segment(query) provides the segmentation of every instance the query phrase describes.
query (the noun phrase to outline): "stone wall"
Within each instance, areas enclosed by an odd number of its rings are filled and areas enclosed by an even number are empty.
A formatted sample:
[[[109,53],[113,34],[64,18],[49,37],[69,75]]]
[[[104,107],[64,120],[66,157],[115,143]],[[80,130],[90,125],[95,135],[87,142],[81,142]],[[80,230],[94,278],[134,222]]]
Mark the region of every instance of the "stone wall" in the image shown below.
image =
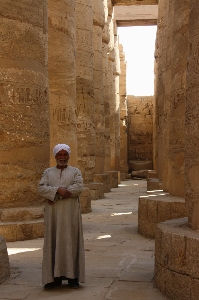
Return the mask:
[[[127,95],[128,119],[128,157],[129,161],[132,160],[153,160],[153,144],[152,146],[153,138],[153,108],[154,98],[153,96],[145,97],[138,97]]]

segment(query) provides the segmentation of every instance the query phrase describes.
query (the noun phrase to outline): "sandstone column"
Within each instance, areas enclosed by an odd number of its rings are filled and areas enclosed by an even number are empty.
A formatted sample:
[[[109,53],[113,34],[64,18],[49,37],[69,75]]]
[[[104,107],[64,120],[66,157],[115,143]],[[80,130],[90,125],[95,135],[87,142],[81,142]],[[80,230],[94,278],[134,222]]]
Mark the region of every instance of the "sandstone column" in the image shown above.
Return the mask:
[[[186,87],[187,52],[188,48],[188,30],[190,1],[188,0],[178,1],[176,0],[172,2],[174,12],[173,23],[173,31],[171,61],[171,91],[170,112],[169,153],[169,192],[171,195],[184,197],[184,144],[185,122],[185,109]]]
[[[75,1],[71,0],[62,0],[58,1],[50,0],[48,2],[49,37],[49,58],[48,62],[49,66],[49,80],[50,102],[50,118],[51,160],[51,165],[54,165],[54,158],[52,155],[52,150],[56,143],[65,143],[70,145],[71,151],[70,163],[73,165],[77,165],[77,147],[76,124],[76,73],[75,50],[76,46],[75,39],[76,32],[75,21]]]
[[[168,25],[169,5],[170,1],[161,0],[159,1],[158,18],[158,25],[156,43],[156,47],[155,56],[156,60],[155,79],[155,102],[154,125],[154,162],[155,170],[157,171],[159,180],[162,180],[163,163],[164,143],[164,134],[163,136],[164,128],[164,114],[166,113],[164,100],[165,96],[166,65],[167,61],[167,47],[168,31],[167,33]]]
[[[76,22],[76,77],[77,99],[77,144],[78,166],[82,172],[84,180],[84,183],[93,182],[93,175],[95,164],[95,119],[94,121],[95,113],[94,93],[93,74],[94,63],[93,52],[93,43],[92,39],[93,19],[93,15],[92,0],[75,0]]]
[[[110,169],[111,158],[110,137],[110,99],[109,94],[108,73],[108,45],[110,40],[109,25],[109,14],[110,12],[112,16],[113,8],[110,11],[108,8],[107,0],[103,0],[104,4],[105,18],[105,25],[103,30],[102,43],[103,64],[103,92],[104,104],[105,124],[105,154],[104,171],[109,171]]]
[[[163,124],[162,133],[163,151],[161,156],[162,166],[162,186],[164,191],[169,192],[169,155],[170,127],[170,108],[171,100],[171,73],[172,63],[171,59],[172,47],[175,42],[173,39],[173,19],[175,18],[174,13],[174,0],[167,0],[167,21],[165,32],[166,34],[164,44],[166,53],[165,54],[166,59],[165,64],[162,75],[164,79],[164,84],[163,107]]]
[[[120,69],[120,58],[118,41],[117,28],[116,23],[115,25],[114,44],[114,56],[115,56],[113,73],[114,77],[114,119],[115,129],[114,127],[115,135],[115,139],[114,143],[115,151],[115,156],[114,158],[115,162],[113,166],[113,170],[115,170],[119,171],[120,169],[120,105],[119,86],[119,82],[121,70]]]
[[[34,238],[42,236],[43,232],[43,206],[37,192],[37,184],[44,169],[49,166],[49,111],[48,92],[47,69],[47,1],[39,1],[31,2],[24,0],[14,1],[11,2],[6,0],[1,3],[0,12],[0,68],[1,120],[0,170],[1,174],[1,192],[0,205],[1,209],[0,230],[0,235],[3,235],[7,241],[21,240]]]
[[[120,64],[121,68],[120,83],[119,94],[120,92],[120,166],[121,180],[125,180],[126,179],[126,175],[128,171],[127,150],[127,104],[126,99],[127,101],[126,92],[126,67],[125,54],[123,51],[123,47],[120,43],[119,47],[120,53]]]
[[[110,38],[108,50],[108,58],[109,78],[109,87],[110,107],[110,136],[111,156],[111,170],[115,170],[115,157],[116,155],[115,150],[116,152],[115,143],[115,111],[116,107],[115,98],[115,81],[114,74],[115,68],[114,70],[115,58],[115,53],[114,49],[115,43],[114,28],[114,24],[112,16],[110,16],[109,24]]]
[[[185,108],[185,197],[188,213],[188,221],[190,226],[194,229],[199,229],[199,183],[198,179],[199,169],[199,102],[199,18],[198,20],[199,11],[198,0],[191,0],[190,3],[189,33],[188,63],[187,76],[186,81],[187,79],[186,103]]]
[[[103,1],[99,0],[93,0],[93,37],[94,59],[94,88],[95,110],[95,129],[96,133],[95,156],[96,159],[95,164],[95,170],[94,170],[96,174],[101,174],[104,172],[105,150],[104,146],[105,144],[104,132],[105,130],[104,106],[103,91],[103,70],[102,47],[102,32],[105,24],[104,7]]]

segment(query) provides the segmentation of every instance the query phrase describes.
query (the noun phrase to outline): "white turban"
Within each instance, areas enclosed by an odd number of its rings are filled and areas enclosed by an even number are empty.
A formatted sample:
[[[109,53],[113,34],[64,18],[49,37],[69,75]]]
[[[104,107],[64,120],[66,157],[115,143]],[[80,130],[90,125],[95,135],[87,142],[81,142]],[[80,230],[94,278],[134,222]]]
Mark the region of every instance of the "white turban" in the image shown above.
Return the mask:
[[[58,144],[54,147],[53,151],[53,155],[56,156],[57,153],[62,150],[66,150],[68,152],[69,156],[71,151],[69,146],[65,144]]]

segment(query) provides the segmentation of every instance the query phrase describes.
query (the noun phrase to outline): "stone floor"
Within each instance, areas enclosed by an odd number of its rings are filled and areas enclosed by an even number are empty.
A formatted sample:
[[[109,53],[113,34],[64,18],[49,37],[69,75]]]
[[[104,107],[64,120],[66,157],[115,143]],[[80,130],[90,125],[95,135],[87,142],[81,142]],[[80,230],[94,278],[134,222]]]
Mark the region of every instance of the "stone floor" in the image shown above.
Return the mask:
[[[52,290],[44,290],[41,284],[41,268],[43,239],[7,243],[11,268],[11,278],[7,281],[0,285],[0,300],[33,300],[37,299],[42,300],[70,300],[90,300],[161,300],[166,299],[158,290],[153,287],[154,265],[154,240],[147,239],[137,233],[138,207],[138,200],[140,195],[145,195],[147,183],[145,180],[129,180],[122,181],[118,188],[112,189],[110,193],[106,193],[104,199],[92,201],[92,213],[82,215],[84,231],[86,262],[86,282],[81,284],[81,287],[77,290],[71,290],[68,286],[66,281],[63,285]]]

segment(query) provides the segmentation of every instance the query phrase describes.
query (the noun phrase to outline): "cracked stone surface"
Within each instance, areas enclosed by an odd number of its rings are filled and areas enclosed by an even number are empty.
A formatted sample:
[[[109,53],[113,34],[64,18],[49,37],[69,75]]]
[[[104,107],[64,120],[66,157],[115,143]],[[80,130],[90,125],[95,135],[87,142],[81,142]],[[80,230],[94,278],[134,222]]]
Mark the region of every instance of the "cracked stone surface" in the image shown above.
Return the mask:
[[[86,263],[86,282],[82,284],[78,290],[71,290],[68,286],[67,281],[63,281],[62,286],[46,291],[41,284],[41,270],[43,239],[13,242],[7,243],[11,268],[11,274],[10,279],[0,285],[0,300],[33,300],[37,299],[42,300],[46,299],[51,300],[75,300],[79,299],[84,300],[92,299],[99,300],[121,300],[125,299],[142,300],[161,300],[166,299],[154,286],[153,282],[154,270],[154,240],[147,239],[137,233],[138,207],[139,196],[147,194],[146,189],[147,184],[145,180],[127,180],[121,182],[118,188],[113,188],[110,193],[105,193],[105,198],[92,201],[92,212],[87,214],[82,214],[84,232]]]

